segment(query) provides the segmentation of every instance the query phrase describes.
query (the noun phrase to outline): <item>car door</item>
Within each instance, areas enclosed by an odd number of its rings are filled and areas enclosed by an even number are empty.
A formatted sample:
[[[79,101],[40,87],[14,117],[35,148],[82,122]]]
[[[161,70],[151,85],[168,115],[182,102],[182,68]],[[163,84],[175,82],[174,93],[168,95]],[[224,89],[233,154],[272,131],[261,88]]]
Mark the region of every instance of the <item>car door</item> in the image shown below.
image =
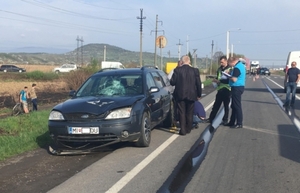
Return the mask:
[[[158,93],[160,98],[159,109],[159,120],[163,120],[165,118],[166,114],[167,113],[169,109],[169,105],[167,105],[169,102],[168,96],[168,92],[166,88],[165,87],[162,77],[156,72],[151,72],[152,75],[156,85],[159,89]]]
[[[163,98],[165,99],[164,102],[164,108],[163,106],[164,113],[164,117],[166,117],[168,112],[169,112],[171,103],[173,98],[172,93],[173,95],[173,90],[174,90],[173,86],[170,85],[170,82],[166,74],[162,71],[158,71],[158,73],[161,77],[164,84],[163,90],[164,90],[163,94],[164,94]]]
[[[14,66],[9,66],[8,70],[9,68],[8,72],[16,72],[16,67]]]
[[[152,75],[149,73],[146,74],[146,78],[147,96],[146,103],[150,109],[151,113],[151,118],[152,126],[154,126],[158,124],[160,122],[161,112],[160,113],[161,107],[160,109],[161,97],[159,91],[157,92],[152,92],[151,94],[150,89],[153,88],[157,88],[157,87],[154,80]]]

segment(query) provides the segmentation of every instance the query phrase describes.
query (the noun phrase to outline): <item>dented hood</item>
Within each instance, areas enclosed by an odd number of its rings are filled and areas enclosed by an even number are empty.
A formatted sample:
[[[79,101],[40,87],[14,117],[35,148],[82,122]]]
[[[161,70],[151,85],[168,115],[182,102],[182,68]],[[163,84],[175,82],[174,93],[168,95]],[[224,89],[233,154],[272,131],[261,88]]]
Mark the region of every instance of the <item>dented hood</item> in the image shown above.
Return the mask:
[[[143,98],[143,96],[119,97],[94,97],[90,96],[92,97],[86,97],[76,98],[70,99],[64,102],[57,105],[53,108],[53,110],[57,110],[63,113],[88,113],[98,115],[114,109],[130,106],[131,106],[137,101]]]

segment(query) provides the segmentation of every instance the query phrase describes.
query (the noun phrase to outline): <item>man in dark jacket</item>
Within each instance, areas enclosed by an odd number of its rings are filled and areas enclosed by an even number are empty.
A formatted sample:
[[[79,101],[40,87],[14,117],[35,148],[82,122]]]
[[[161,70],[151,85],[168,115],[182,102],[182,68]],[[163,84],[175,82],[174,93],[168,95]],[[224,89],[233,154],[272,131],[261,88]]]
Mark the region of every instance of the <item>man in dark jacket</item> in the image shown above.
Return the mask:
[[[170,82],[172,86],[175,86],[174,95],[175,99],[176,99],[179,117],[180,127],[180,135],[184,135],[191,132],[193,122],[193,118],[194,104],[197,99],[201,97],[202,92],[201,83],[199,72],[199,70],[190,66],[190,58],[187,56],[183,56],[181,60],[183,64],[180,68],[175,68]]]
[[[231,73],[231,67],[227,64],[227,60],[226,56],[221,56],[220,59],[220,66],[217,71],[217,77],[212,81],[214,82],[218,85],[217,88],[217,92],[214,104],[208,120],[211,124],[212,123],[216,116],[220,108],[222,103],[223,103],[224,109],[224,115],[222,120],[222,124],[227,124],[228,120],[229,109],[230,97],[230,93],[229,78],[224,75],[222,75],[222,72]]]

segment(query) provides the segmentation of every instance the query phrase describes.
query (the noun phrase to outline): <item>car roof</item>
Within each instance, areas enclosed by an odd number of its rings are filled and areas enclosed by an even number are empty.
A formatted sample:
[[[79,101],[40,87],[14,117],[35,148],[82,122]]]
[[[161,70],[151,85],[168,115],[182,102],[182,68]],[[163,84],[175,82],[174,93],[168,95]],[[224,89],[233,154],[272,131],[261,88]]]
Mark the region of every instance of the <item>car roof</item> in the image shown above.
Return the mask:
[[[141,68],[129,68],[123,69],[113,68],[109,68],[103,69],[94,74],[96,76],[102,74],[100,75],[104,75],[121,74],[142,74],[143,72],[156,71],[161,71],[154,66],[145,66]]]

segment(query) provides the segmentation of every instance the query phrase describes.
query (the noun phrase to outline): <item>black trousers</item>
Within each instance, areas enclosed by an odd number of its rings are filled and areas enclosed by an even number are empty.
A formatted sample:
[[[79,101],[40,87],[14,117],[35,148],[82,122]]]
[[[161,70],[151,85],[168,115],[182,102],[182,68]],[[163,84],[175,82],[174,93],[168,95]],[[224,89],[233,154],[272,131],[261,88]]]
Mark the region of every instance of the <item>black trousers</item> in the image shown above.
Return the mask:
[[[223,103],[224,109],[224,115],[222,120],[226,122],[228,121],[229,110],[230,96],[231,95],[230,90],[226,89],[228,88],[224,88],[219,90],[218,91],[216,95],[215,101],[210,114],[209,119],[210,123],[212,123],[216,116],[219,110],[222,103]]]
[[[37,111],[37,98],[31,100],[33,107],[33,111]]]
[[[185,135],[186,133],[190,133],[192,129],[193,120],[194,102],[195,101],[191,101],[183,100],[182,101],[178,101],[177,104],[178,113],[180,125],[180,134]]]
[[[228,123],[233,124],[242,125],[243,123],[243,115],[241,101],[241,97],[244,91],[244,86],[235,86],[231,87],[232,105],[231,103],[232,112],[230,120],[230,122]]]

